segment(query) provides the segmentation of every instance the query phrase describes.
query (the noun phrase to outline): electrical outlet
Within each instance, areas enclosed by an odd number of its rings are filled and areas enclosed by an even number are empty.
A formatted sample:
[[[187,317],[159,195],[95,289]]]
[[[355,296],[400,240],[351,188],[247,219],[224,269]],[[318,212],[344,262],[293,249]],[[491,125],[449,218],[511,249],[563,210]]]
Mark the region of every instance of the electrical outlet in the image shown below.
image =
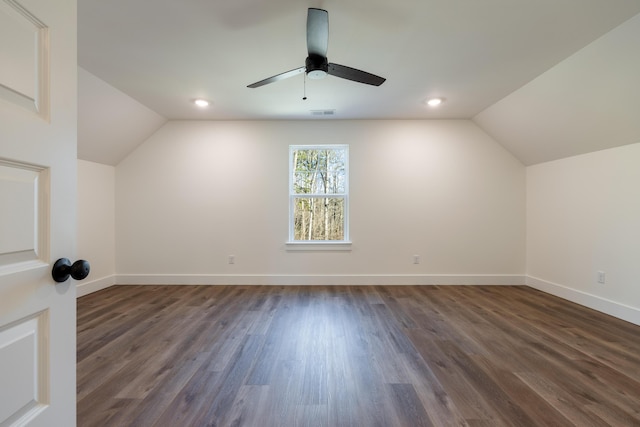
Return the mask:
[[[605,284],[606,282],[606,275],[604,271],[598,271],[597,274],[597,282],[600,284]]]
[[[418,255],[413,255],[413,264],[420,264],[420,256]]]
[[[229,255],[228,258],[228,263],[231,264],[235,264],[235,255]]]

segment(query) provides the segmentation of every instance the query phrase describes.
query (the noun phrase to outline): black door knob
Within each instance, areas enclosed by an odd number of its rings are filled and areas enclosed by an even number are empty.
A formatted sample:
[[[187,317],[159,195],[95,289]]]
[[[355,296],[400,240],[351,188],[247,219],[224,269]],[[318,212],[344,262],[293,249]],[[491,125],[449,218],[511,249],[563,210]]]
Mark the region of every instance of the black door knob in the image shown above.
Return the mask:
[[[66,281],[70,276],[76,280],[82,280],[86,278],[90,271],[90,265],[88,261],[84,260],[79,260],[71,264],[70,260],[66,258],[61,258],[56,261],[52,270],[52,276],[55,281],[60,283]]]

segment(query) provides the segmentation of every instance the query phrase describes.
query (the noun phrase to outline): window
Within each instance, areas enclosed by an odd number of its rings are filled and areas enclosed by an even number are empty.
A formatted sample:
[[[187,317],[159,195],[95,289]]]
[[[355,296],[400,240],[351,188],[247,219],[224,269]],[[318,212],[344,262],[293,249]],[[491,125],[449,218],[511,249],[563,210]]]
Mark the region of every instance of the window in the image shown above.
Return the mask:
[[[347,243],[349,239],[348,226],[348,145],[333,145],[305,146],[291,145],[289,152],[289,163],[290,167],[289,180],[289,239],[291,243],[306,242],[321,243],[319,242]]]

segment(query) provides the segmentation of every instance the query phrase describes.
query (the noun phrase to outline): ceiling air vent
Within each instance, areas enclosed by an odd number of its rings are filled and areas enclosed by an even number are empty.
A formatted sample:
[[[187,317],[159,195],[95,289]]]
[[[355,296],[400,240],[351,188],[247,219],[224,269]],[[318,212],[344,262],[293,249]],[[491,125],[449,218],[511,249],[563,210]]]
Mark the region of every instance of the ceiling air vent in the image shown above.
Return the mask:
[[[311,115],[316,116],[331,116],[335,114],[335,110],[311,110]]]

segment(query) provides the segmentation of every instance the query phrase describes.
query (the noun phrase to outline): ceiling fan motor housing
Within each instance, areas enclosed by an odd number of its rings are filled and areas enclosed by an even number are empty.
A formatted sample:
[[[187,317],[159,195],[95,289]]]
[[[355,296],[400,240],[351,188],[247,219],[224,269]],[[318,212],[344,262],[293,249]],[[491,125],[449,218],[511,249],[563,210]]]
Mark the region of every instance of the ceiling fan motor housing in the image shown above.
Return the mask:
[[[307,57],[305,63],[307,76],[311,79],[321,79],[325,77],[328,73],[328,62],[327,58],[319,55],[312,54]]]

